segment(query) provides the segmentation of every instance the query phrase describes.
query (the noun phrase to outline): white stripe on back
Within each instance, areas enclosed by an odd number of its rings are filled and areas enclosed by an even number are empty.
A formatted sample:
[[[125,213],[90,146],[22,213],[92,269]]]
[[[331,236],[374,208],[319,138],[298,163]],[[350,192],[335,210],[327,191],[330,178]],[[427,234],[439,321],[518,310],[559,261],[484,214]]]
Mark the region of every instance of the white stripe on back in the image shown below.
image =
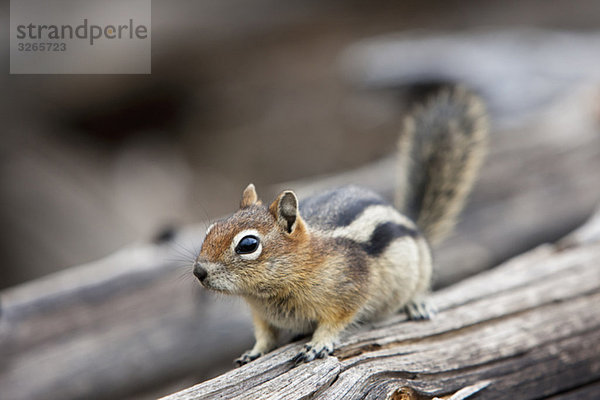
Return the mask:
[[[416,229],[414,222],[407,217],[396,211],[392,206],[386,205],[373,205],[364,209],[362,212],[350,225],[336,228],[327,235],[334,237],[339,237],[351,239],[358,242],[366,242],[370,239],[373,232],[378,225],[389,222],[399,224],[411,229]]]

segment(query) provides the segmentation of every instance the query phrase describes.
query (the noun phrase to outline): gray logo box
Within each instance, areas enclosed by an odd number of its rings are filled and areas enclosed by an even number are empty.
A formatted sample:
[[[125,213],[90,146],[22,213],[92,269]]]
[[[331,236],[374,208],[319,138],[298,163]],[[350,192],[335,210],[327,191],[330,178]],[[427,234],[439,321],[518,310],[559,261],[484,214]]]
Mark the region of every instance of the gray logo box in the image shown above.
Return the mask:
[[[10,74],[151,74],[151,0],[10,0]]]

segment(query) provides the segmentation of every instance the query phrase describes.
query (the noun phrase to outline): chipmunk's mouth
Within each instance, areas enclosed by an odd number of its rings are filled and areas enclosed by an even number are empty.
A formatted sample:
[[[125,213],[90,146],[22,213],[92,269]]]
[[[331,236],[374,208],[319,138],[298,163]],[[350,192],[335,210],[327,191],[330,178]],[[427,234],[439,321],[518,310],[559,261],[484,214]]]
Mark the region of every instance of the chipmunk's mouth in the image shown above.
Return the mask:
[[[207,279],[201,282],[200,282],[203,287],[210,290],[219,292],[221,293],[232,294],[231,290],[228,289],[224,287],[218,282],[213,283],[210,279]]]
[[[218,264],[207,262],[203,262],[197,261],[194,265],[193,273],[200,282],[202,286],[210,290],[216,291],[229,294],[235,294],[237,287],[233,281],[231,275],[222,269],[224,268]]]

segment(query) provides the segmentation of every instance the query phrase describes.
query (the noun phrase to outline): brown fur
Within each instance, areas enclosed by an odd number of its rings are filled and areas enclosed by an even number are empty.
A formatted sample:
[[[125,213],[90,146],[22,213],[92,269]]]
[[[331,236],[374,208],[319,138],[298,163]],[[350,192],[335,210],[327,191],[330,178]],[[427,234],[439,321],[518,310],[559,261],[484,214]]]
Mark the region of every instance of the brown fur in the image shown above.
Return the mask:
[[[354,320],[357,312],[366,299],[368,276],[367,263],[363,256],[344,243],[344,239],[324,237],[310,232],[297,210],[290,233],[282,205],[282,199],[297,207],[297,201],[291,201],[289,192],[282,192],[268,208],[260,204],[247,193],[247,188],[242,197],[242,207],[232,217],[216,223],[207,234],[198,261],[205,264],[218,265],[236,278],[235,290],[227,290],[211,283],[211,273],[204,283],[208,288],[239,294],[245,298],[252,308],[257,342],[252,357],[273,349],[279,329],[288,329],[299,332],[309,332],[315,330],[315,338],[324,342],[332,351],[331,338]],[[263,250],[258,259],[242,261],[236,258],[231,249],[235,236],[251,228],[262,236]]]
[[[380,317],[405,307],[411,319],[430,318],[431,312],[423,298],[429,288],[432,266],[429,246],[410,219],[371,196],[361,197],[356,190],[350,190],[352,203],[319,200],[319,204],[327,205],[326,211],[307,213],[313,225],[309,226],[300,214],[296,195],[291,191],[284,191],[266,208],[259,199],[254,186],[250,184],[243,192],[239,210],[230,217],[214,224],[208,231],[195,267],[204,273],[196,273],[203,285],[210,289],[243,296],[251,307],[255,327],[256,345],[237,360],[242,365],[275,348],[279,330],[286,329],[296,332],[313,332],[312,339],[296,357],[296,361],[308,361],[331,353],[339,335],[350,323]],[[451,229],[471,187],[483,156],[486,128],[482,106],[476,98],[460,88],[441,94],[406,120],[400,140],[403,173],[398,182],[404,189],[396,201],[403,209],[416,211],[415,219],[429,240],[439,240]],[[335,215],[336,210],[349,211],[338,226],[315,228],[314,217],[320,220],[323,214]],[[378,229],[389,225],[397,227],[400,234],[393,235],[394,230]],[[407,157],[409,153],[414,155],[414,160]]]

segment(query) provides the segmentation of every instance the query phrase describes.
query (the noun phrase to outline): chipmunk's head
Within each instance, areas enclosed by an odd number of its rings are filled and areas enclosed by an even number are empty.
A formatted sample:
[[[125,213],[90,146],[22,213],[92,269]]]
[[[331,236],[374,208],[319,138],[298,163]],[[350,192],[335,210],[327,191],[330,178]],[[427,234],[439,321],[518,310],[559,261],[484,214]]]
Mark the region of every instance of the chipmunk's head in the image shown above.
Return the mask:
[[[240,209],[228,218],[217,222],[209,227],[199,255],[194,266],[194,273],[203,286],[217,291],[234,294],[264,297],[276,295],[282,288],[286,287],[291,274],[291,269],[297,261],[298,250],[307,240],[306,227],[299,214],[297,196],[291,191],[283,191],[268,208],[262,204],[257,195],[254,185],[250,184],[243,192]]]

